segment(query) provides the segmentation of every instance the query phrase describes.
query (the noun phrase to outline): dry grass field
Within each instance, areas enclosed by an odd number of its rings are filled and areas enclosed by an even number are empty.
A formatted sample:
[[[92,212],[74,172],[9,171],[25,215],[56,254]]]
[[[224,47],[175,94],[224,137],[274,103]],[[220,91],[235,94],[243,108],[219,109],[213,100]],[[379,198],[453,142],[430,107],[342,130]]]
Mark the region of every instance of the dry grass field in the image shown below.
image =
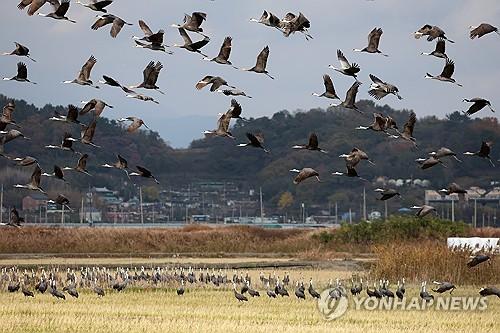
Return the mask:
[[[469,255],[468,251],[450,251],[442,239],[426,239],[409,241],[373,243],[360,248],[370,249],[371,253],[362,253],[357,243],[352,244],[357,250],[349,253],[336,242],[322,242],[328,238],[313,237],[315,231],[303,230],[267,230],[259,228],[233,227],[220,229],[195,226],[177,230],[135,230],[39,228],[7,229],[0,236],[0,265],[3,277],[15,271],[18,276],[29,276],[33,268],[38,277],[27,283],[31,291],[42,270],[57,274],[58,291],[67,284],[66,268],[74,269],[79,277],[81,267],[106,266],[113,277],[118,267],[134,276],[144,266],[149,274],[159,265],[168,274],[192,267],[197,275],[201,269],[232,277],[236,272],[238,276],[250,275],[253,287],[261,292],[261,298],[251,298],[245,303],[238,303],[234,296],[230,283],[217,287],[210,283],[186,284],[186,294],[177,297],[176,290],[180,282],[176,279],[157,283],[138,280],[131,282],[122,293],[111,289],[112,281],[98,283],[106,288],[106,297],[98,298],[90,289],[77,286],[80,296],[77,300],[66,294],[66,300],[58,300],[48,293],[43,294],[35,293],[35,298],[25,298],[21,292],[7,293],[8,278],[0,280],[0,332],[246,332],[390,332],[426,333],[433,332],[476,333],[500,332],[500,298],[490,297],[485,311],[403,310],[354,310],[354,300],[349,294],[349,308],[343,316],[331,321],[325,320],[315,301],[306,293],[307,300],[299,300],[294,296],[295,281],[304,281],[307,289],[309,278],[313,279],[316,290],[321,291],[338,278],[349,289],[351,276],[361,277],[371,286],[381,278],[392,280],[390,287],[394,292],[396,282],[403,276],[408,281],[406,299],[414,297],[419,300],[420,281],[427,280],[430,291],[432,280],[448,280],[459,286],[452,296],[463,297],[478,297],[480,286],[500,284],[500,262],[494,257],[492,261],[468,270],[466,265]],[[258,281],[261,270],[267,275],[282,277],[289,274],[293,282],[287,287],[291,297],[271,299],[266,296],[265,287]]]
[[[194,332],[323,332],[329,331],[374,333],[385,332],[424,332],[483,333],[500,331],[500,322],[497,317],[500,310],[500,298],[488,298],[488,309],[484,311],[465,312],[428,310],[424,311],[355,311],[350,309],[341,317],[332,321],[326,321],[319,312],[315,302],[310,298],[298,301],[293,294],[288,298],[269,299],[265,294],[259,298],[250,299],[248,303],[238,304],[230,289],[216,290],[210,288],[192,289],[188,287],[184,296],[177,296],[174,289],[154,289],[138,290],[129,289],[121,293],[109,291],[103,299],[87,292],[81,292],[78,299],[57,300],[48,294],[38,295],[34,298],[25,299],[21,293],[12,294],[0,292],[0,331],[5,332]],[[454,293],[461,296],[477,294],[477,288],[462,287]],[[418,287],[410,285],[407,289],[408,296],[418,296]],[[325,276],[339,276],[338,272],[321,272]]]

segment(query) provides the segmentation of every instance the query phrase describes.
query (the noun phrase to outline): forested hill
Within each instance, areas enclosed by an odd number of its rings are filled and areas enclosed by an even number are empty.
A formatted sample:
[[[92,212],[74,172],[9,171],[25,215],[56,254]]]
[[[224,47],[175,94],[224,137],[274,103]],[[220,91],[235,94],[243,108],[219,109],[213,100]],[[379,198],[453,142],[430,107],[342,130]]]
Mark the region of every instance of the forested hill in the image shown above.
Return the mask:
[[[170,187],[200,181],[230,181],[240,184],[242,188],[262,186],[267,201],[276,203],[280,194],[288,190],[298,199],[322,203],[335,196],[337,200],[351,200],[353,196],[358,196],[360,187],[368,185],[363,181],[331,176],[332,171],[344,171],[345,163],[338,155],[349,152],[355,146],[366,151],[375,162],[375,167],[362,162],[358,168],[358,174],[371,181],[380,176],[392,178],[428,178],[437,189],[453,181],[460,182],[463,186],[488,184],[491,180],[500,179],[500,169],[491,167],[487,161],[479,158],[460,157],[465,161],[461,164],[453,160],[445,160],[447,168],[436,166],[428,170],[420,170],[414,160],[442,146],[448,147],[459,153],[479,150],[482,140],[500,141],[500,127],[496,118],[469,119],[456,111],[443,120],[433,117],[419,118],[415,127],[414,135],[418,140],[419,149],[412,149],[408,142],[392,139],[380,133],[353,130],[360,125],[368,125],[373,121],[372,112],[379,112],[393,116],[401,129],[408,118],[409,110],[396,111],[387,106],[377,106],[371,101],[359,101],[358,105],[364,114],[342,109],[314,109],[307,112],[277,112],[273,116],[236,122],[232,131],[237,141],[226,138],[211,138],[193,141],[189,149],[172,149],[154,131],[143,131],[133,134],[127,133],[118,123],[103,118],[98,121],[94,142],[103,147],[99,149],[76,144],[78,150],[89,153],[88,170],[94,177],[68,173],[72,188],[44,179],[48,191],[78,192],[89,186],[104,186],[121,191],[125,198],[130,190],[123,173],[99,167],[103,163],[113,162],[117,153],[128,159],[130,166],[143,165],[150,169],[161,182],[160,188],[166,189]],[[57,123],[47,120],[56,111],[66,113],[65,107],[48,105],[40,109],[21,101],[15,101],[16,107],[14,118],[22,127],[21,131],[33,140],[29,141],[18,139],[6,145],[5,151],[8,155],[37,157],[44,171],[51,172],[54,164],[64,166],[76,164],[77,156],[70,153],[45,149],[44,144],[59,144],[64,132],[69,129],[76,138],[79,134],[78,126]],[[13,198],[21,197],[10,189],[15,182],[25,183],[32,170],[27,168],[22,169],[3,159],[1,163],[0,181],[6,186]],[[320,172],[323,183],[316,183],[312,180],[295,187],[292,182],[293,176],[288,169],[312,167]],[[237,143],[246,142],[245,132],[260,132],[264,134],[266,147],[272,152],[267,154],[257,149],[236,147]],[[330,153],[324,154],[317,152],[291,150],[292,145],[307,143],[310,132],[315,132],[319,138],[320,146]],[[491,156],[496,160],[500,157],[495,145]],[[0,105],[6,105],[7,98],[0,95]],[[90,117],[80,119],[85,123],[89,123]]]

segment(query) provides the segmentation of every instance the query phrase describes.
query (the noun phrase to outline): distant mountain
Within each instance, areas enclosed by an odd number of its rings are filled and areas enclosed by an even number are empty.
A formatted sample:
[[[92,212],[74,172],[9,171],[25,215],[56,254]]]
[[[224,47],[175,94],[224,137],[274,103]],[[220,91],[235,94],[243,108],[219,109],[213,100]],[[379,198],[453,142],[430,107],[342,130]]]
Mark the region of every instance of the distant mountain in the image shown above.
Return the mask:
[[[263,117],[246,122],[238,120],[231,131],[238,139],[214,138],[194,140],[187,149],[175,149],[164,142],[156,132],[142,130],[133,134],[128,133],[116,122],[103,118],[98,121],[95,142],[103,148],[91,148],[76,143],[77,149],[90,154],[88,168],[93,177],[68,172],[69,185],[44,179],[48,191],[70,192],[76,195],[89,186],[106,186],[120,191],[125,197],[134,190],[122,172],[100,168],[100,164],[113,162],[117,153],[128,159],[131,168],[140,165],[147,167],[161,182],[160,188],[166,189],[199,181],[230,181],[243,188],[257,188],[262,185],[266,206],[276,206],[281,194],[289,190],[296,202],[317,203],[357,201],[364,185],[370,191],[374,190],[369,182],[330,175],[334,171],[344,171],[345,163],[338,155],[349,152],[355,146],[366,151],[375,162],[375,167],[361,161],[357,173],[371,181],[382,176],[395,179],[420,178],[429,179],[435,188],[440,188],[455,180],[463,185],[485,185],[500,177],[499,169],[491,167],[487,160],[462,156],[463,163],[445,159],[446,168],[439,165],[427,170],[421,170],[413,160],[443,146],[449,147],[459,154],[467,150],[478,151],[482,140],[500,141],[500,127],[496,118],[470,119],[456,112],[442,120],[434,117],[418,119],[414,133],[420,148],[414,149],[405,141],[390,138],[380,133],[353,130],[357,126],[371,124],[373,111],[393,116],[401,129],[409,116],[408,110],[396,111],[387,106],[377,106],[371,101],[359,101],[358,105],[364,114],[342,109],[328,110],[313,109],[307,112],[280,111],[269,118]],[[31,141],[18,139],[6,145],[5,150],[8,155],[37,157],[44,171],[51,171],[55,163],[60,166],[75,165],[78,157],[70,153],[54,151],[43,148],[45,144],[58,144],[66,129],[78,137],[79,126],[56,123],[47,119],[56,111],[66,113],[64,107],[48,105],[40,109],[21,101],[16,101],[15,119],[22,126],[21,130]],[[2,159],[0,163],[0,180],[6,187],[9,200],[20,200],[22,193],[11,190],[14,183],[27,181],[33,169],[14,166],[12,162]],[[292,182],[294,176],[288,170],[311,166],[320,172],[322,184],[310,179],[295,187]],[[266,147],[272,152],[268,154],[259,149],[236,147],[237,143],[246,141],[245,132],[263,133]],[[311,132],[315,132],[319,138],[320,146],[330,153],[291,150],[292,145],[306,143]],[[178,135],[185,139],[189,132],[180,126],[186,119],[171,121],[170,137]],[[206,118],[192,118],[192,128],[198,132],[200,127],[213,128],[216,120],[210,119],[210,126],[205,124]],[[421,190],[414,194],[411,188],[405,197],[408,206],[416,195],[422,201]],[[7,104],[7,98],[0,95],[0,105]],[[500,156],[493,146],[492,156],[496,160]],[[89,116],[80,120],[86,123],[90,120]],[[370,201],[376,196],[370,194]]]

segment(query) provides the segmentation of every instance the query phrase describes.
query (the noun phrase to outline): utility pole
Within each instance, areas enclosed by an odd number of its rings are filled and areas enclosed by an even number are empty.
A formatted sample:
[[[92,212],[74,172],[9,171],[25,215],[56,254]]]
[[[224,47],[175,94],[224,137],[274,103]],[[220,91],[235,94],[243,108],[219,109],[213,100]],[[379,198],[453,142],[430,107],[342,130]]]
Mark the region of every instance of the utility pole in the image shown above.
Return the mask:
[[[186,203],[186,211],[185,215],[186,213],[185,219],[185,223],[187,224],[189,223],[188,216],[188,203]]]
[[[455,218],[454,205],[454,201],[452,197],[451,204],[451,218],[452,222],[455,222]]]
[[[474,212],[473,225],[475,229],[477,226],[477,199],[474,199]]]
[[[353,209],[349,208],[349,223],[352,224],[352,210]]]
[[[0,223],[3,223],[3,196],[4,188],[2,183],[1,187],[0,196]]]
[[[385,216],[385,220],[387,220],[388,216],[388,205],[387,200],[384,200]]]
[[[262,189],[260,186],[260,213],[261,221],[259,222],[263,223],[264,222],[263,217],[264,219],[263,204],[262,193]]]
[[[335,205],[335,221],[337,225],[338,223],[338,204],[336,200]]]
[[[139,188],[140,190],[140,194],[139,192],[140,198],[140,216],[141,224],[144,224],[143,207],[142,189],[142,186],[140,186]]]
[[[367,218],[366,203],[366,189],[367,188],[363,187],[363,218],[366,222]]]
[[[61,224],[64,225],[64,204],[62,205],[61,216]]]
[[[302,211],[302,223],[305,224],[305,204],[303,203],[301,203]]]
[[[83,223],[85,218],[84,202],[84,198],[82,195],[81,206],[81,212],[80,223]]]

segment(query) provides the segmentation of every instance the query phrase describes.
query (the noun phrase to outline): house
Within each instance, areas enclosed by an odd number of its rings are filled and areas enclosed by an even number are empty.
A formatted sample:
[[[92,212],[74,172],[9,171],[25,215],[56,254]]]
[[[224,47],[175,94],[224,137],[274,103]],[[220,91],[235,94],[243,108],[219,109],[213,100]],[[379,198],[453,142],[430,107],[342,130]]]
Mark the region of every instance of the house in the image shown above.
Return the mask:
[[[38,211],[40,208],[40,206],[45,207],[47,204],[48,197],[40,193],[32,193],[22,199],[22,210],[25,211]]]

